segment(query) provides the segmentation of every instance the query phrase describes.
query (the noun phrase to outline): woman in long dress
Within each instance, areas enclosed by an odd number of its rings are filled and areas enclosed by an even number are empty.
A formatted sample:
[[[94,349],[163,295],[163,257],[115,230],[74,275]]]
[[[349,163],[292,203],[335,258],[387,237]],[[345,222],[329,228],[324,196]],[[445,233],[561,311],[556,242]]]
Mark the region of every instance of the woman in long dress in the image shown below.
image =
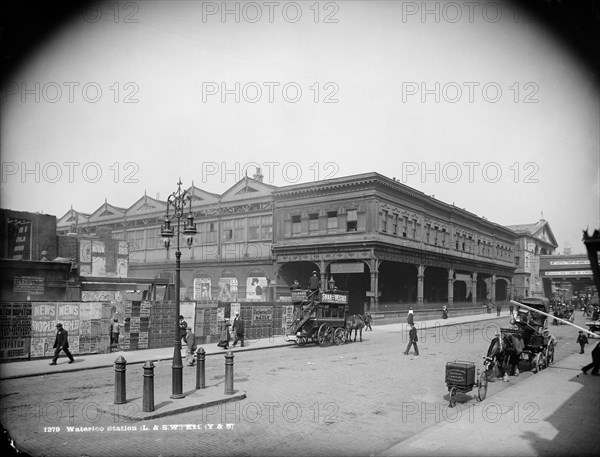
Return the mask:
[[[222,348],[227,349],[229,348],[229,343],[231,338],[230,335],[229,328],[231,325],[228,320],[225,320],[222,325],[220,335],[220,340],[218,344],[217,345]]]

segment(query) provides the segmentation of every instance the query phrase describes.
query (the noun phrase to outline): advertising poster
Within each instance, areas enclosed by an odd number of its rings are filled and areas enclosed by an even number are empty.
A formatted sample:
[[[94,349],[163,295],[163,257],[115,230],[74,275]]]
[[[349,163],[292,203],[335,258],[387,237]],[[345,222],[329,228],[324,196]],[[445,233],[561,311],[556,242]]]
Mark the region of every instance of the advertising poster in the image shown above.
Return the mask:
[[[264,301],[265,299],[267,283],[267,277],[255,277],[248,277],[246,280],[246,299],[253,301]]]
[[[94,240],[91,244],[92,256],[92,276],[97,276],[102,277],[106,276],[106,265],[105,246],[104,242]]]
[[[208,300],[212,300],[211,293],[211,278],[194,278],[193,289],[193,299],[199,301]]]
[[[229,302],[237,300],[238,286],[237,278],[219,278],[219,293],[217,299],[223,302]]]
[[[195,302],[181,302],[180,305],[180,314],[183,315],[184,319],[187,323],[189,327],[194,328],[195,324]]]
[[[235,318],[236,313],[240,313],[241,308],[241,304],[239,303],[231,303],[230,312],[230,316],[232,320]]]
[[[22,219],[12,218],[8,218],[7,222],[8,254],[8,258],[15,260],[31,260],[31,221]]]
[[[257,306],[252,308],[252,321],[257,323],[262,322],[270,322],[273,318],[273,306]]]
[[[32,308],[30,303],[4,303],[0,309],[0,360],[23,358],[29,358],[31,343],[31,330]]]
[[[34,303],[32,305],[32,328],[31,351],[31,357],[42,357],[52,355],[54,351],[52,347],[54,343],[56,333],[57,313],[57,306],[55,302]]]

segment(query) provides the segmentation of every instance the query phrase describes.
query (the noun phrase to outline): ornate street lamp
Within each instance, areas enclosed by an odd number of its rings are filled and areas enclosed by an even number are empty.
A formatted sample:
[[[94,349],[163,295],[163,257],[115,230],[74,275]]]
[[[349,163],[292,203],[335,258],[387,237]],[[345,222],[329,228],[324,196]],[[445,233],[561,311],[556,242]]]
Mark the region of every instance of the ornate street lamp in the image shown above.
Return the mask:
[[[180,224],[181,220],[184,216],[186,205],[189,205],[189,212],[184,224],[183,233],[187,238],[187,246],[191,249],[193,242],[193,236],[198,233],[192,212],[192,195],[181,189],[181,179],[179,179],[177,191],[171,194],[167,200],[167,207],[164,222],[161,227],[161,234],[165,248],[168,251],[170,247],[172,237],[176,235],[176,246],[175,293],[176,308],[175,313],[175,326],[176,324],[174,350],[172,368],[172,399],[184,398],[183,389],[182,373],[183,367],[181,353],[181,339],[179,323],[180,307],[180,280],[181,264],[180,237],[181,229]],[[176,231],[171,225],[172,220],[177,218]],[[168,214],[171,206],[173,209],[173,215]]]

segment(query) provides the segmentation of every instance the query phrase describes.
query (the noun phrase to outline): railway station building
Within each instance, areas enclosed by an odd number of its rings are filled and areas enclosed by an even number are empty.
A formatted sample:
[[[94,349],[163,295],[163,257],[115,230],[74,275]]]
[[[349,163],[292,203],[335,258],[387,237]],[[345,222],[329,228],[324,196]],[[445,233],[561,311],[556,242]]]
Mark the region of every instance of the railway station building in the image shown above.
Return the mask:
[[[289,287],[296,278],[305,287],[313,271],[317,272],[324,288],[336,287],[350,293],[350,312],[395,310],[409,307],[476,306],[485,303],[505,300],[514,295],[515,251],[519,235],[515,231],[418,191],[395,180],[374,172],[314,182],[277,187],[264,183],[259,169],[253,177],[244,177],[221,195],[208,192],[193,185],[187,189],[192,196],[192,208],[198,229],[193,245],[189,250],[182,239],[181,299],[228,302],[275,301],[290,299]],[[110,233],[113,239],[127,241],[129,253],[129,277],[173,279],[175,266],[174,249],[164,250],[160,232],[167,206],[165,201],[145,195],[126,209],[105,202],[92,213],[84,213],[71,209],[58,222],[57,233],[71,233],[89,237],[101,231]]]

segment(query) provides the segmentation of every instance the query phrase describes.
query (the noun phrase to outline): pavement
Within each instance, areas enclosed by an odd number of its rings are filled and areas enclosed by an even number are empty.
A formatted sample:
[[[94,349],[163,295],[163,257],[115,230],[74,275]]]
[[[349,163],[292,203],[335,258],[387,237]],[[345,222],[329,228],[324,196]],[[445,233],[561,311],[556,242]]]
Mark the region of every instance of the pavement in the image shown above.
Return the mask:
[[[475,391],[457,397],[457,406],[449,409],[446,405],[433,412],[426,412],[423,431],[385,450],[380,456],[477,455],[531,456],[546,455],[595,455],[600,446],[600,377],[581,373],[581,366],[590,362],[590,351],[596,342],[592,341],[585,355],[574,354],[566,357],[544,370],[479,402],[474,399]],[[48,366],[49,359],[5,363],[0,366],[0,380],[114,366],[115,358],[123,356],[129,364],[170,360],[173,356],[173,347],[106,354],[75,355],[76,363],[68,364],[65,356],[60,357],[57,366]],[[244,398],[246,393],[238,390],[232,395],[225,395],[221,388],[212,388],[185,392],[186,398],[171,401],[165,388],[154,396],[160,402],[154,412],[142,413],[141,398],[133,400],[135,407],[123,408],[119,415],[136,421],[185,412],[212,404]],[[417,327],[434,327],[497,319],[496,314],[487,314],[440,319],[416,323]],[[232,353],[285,346],[290,345],[280,336],[249,341],[244,348],[229,348]],[[391,332],[408,331],[408,324],[373,325],[373,332]],[[207,357],[224,355],[228,352],[212,344],[204,347]],[[115,406],[106,404],[106,412],[114,414]],[[499,319],[507,318],[508,312],[503,312]],[[252,386],[245,386],[250,392]]]

